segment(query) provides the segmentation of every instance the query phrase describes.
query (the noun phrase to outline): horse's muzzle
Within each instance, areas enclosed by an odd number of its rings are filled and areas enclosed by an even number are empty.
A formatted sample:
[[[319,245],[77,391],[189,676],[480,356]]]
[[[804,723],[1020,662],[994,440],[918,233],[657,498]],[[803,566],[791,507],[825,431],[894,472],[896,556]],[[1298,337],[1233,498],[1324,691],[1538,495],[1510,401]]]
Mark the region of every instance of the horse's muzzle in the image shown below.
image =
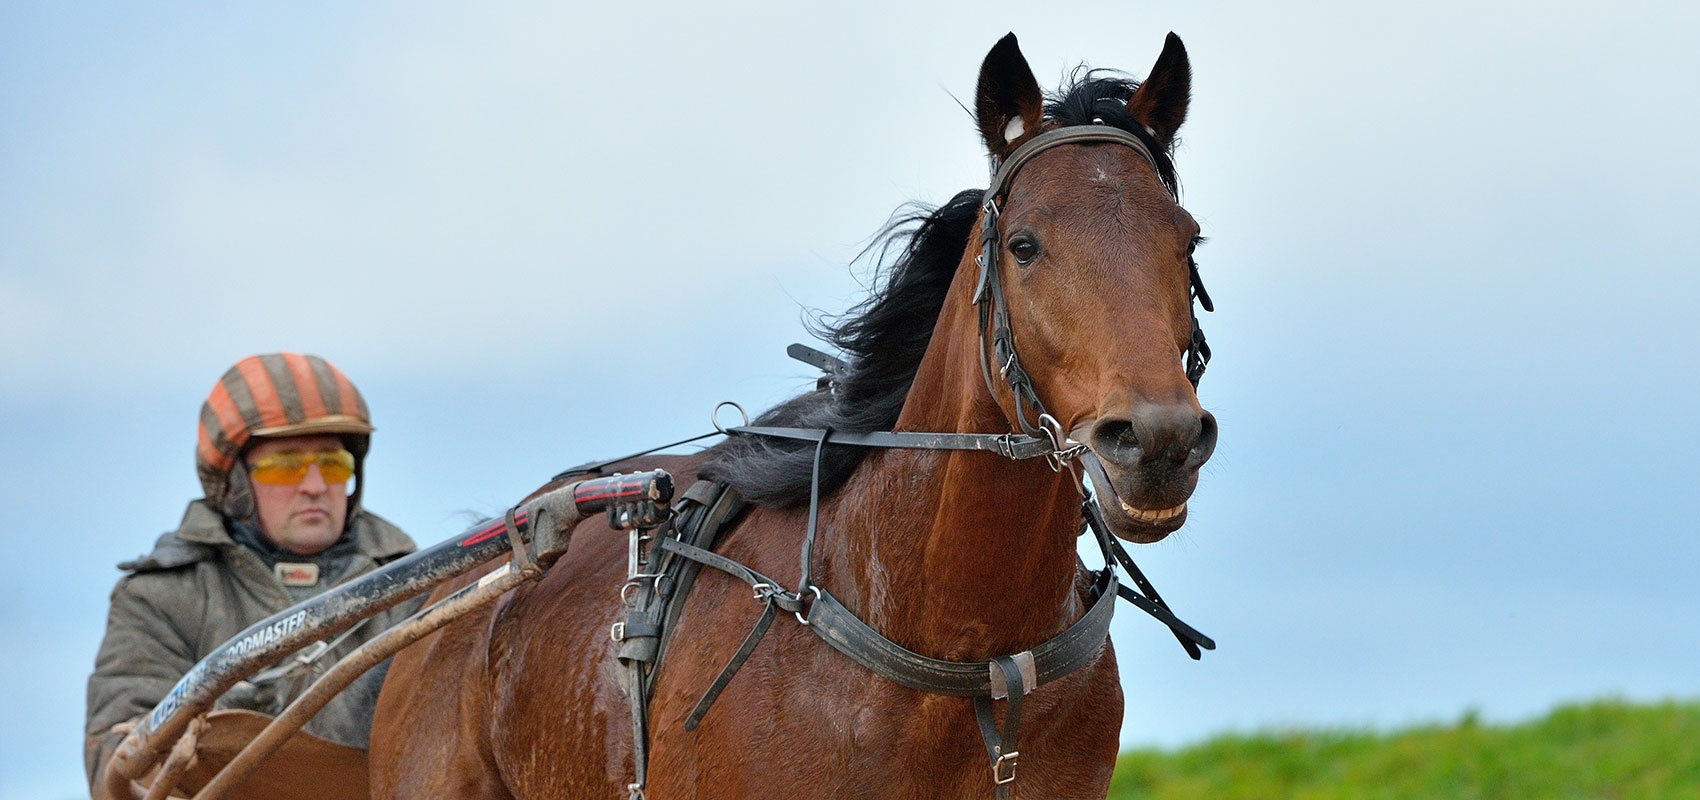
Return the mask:
[[[1128,416],[1104,416],[1092,423],[1087,434],[1088,443],[1096,458],[1087,460],[1087,469],[1098,491],[1100,506],[1117,537],[1138,542],[1155,542],[1183,525],[1187,516],[1186,504],[1197,484],[1199,468],[1211,457],[1218,437],[1215,416],[1192,405],[1143,403],[1135,407]]]

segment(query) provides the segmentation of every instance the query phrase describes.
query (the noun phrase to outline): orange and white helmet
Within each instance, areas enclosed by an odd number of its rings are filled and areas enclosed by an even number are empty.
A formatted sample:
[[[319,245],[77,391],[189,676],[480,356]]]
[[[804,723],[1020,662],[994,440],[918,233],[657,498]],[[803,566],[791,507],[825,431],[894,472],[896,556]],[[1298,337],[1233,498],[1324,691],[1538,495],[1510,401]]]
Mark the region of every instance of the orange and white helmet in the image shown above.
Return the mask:
[[[254,439],[315,434],[339,434],[356,459],[356,488],[349,496],[349,522],[353,520],[362,486],[363,460],[373,428],[367,406],[357,389],[341,371],[318,356],[289,353],[246,356],[229,369],[214,387],[201,408],[196,460],[197,470],[207,501],[231,518],[246,518],[254,513],[252,493],[240,456]]]

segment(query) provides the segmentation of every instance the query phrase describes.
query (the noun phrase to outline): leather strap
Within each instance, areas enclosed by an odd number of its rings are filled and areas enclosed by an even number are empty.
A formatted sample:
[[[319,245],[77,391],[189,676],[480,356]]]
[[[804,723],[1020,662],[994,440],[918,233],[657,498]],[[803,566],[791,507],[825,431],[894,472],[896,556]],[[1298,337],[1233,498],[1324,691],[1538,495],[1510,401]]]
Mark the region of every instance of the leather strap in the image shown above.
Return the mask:
[[[694,731],[704,715],[752,652],[770,626],[779,609],[777,604],[770,598],[752,630],[687,717],[684,726],[687,731]]]
[[[812,554],[817,532],[821,467],[822,458],[826,444],[834,432],[828,428],[823,430],[815,448],[811,475],[809,505],[805,535],[800,550],[799,593],[808,591],[812,585]]]
[[[681,511],[672,528],[678,539],[663,537],[657,541],[656,547],[665,551],[664,541],[679,541],[706,550],[712,548],[721,530],[744,509],[745,503],[740,495],[728,485],[708,480],[698,480],[682,496],[679,505]],[[686,599],[703,564],[668,552],[662,552],[659,570],[673,578],[662,585],[666,593],[662,620],[662,632],[655,662],[651,665],[646,682],[646,694],[652,690],[661,663],[665,658],[671,638],[683,613]]]
[[[990,762],[996,800],[1009,800],[1015,778],[1016,760],[1019,756],[1018,735],[1024,695],[1033,688],[1026,684],[1025,677],[1015,659],[1010,656],[1001,656],[992,660],[990,667],[1000,673],[1009,689],[1002,733],[998,731],[992,716],[992,698],[976,696],[973,701],[978,725]]]
[[[624,661],[622,667],[626,680],[628,696],[631,700],[634,756],[634,782],[628,785],[628,800],[643,800],[647,776],[647,703],[644,694],[644,678],[639,661]]]
[[[1120,586],[1117,590],[1123,598],[1167,626],[1193,660],[1201,660],[1200,648],[1214,650],[1216,646],[1213,640],[1177,618],[1122,545],[1109,534],[1100,509],[1094,500],[1088,499],[1082,502],[1084,522],[1094,533],[1107,565],[1117,563],[1127,572],[1134,586]]]
[[[818,594],[807,611],[807,626],[836,650],[878,675],[908,687],[932,693],[956,696],[991,696],[994,689],[990,675],[991,661],[956,662],[931,658],[909,650],[883,636],[846,609],[827,590],[817,588]],[[1117,587],[1113,572],[1100,572],[1097,584],[1103,589],[1086,614],[1058,635],[1030,649],[1037,684],[1043,684],[1067,674],[1096,659],[1108,639]]]
[[[1135,134],[1107,125],[1077,125],[1053,129],[1040,133],[1019,147],[1004,160],[993,175],[988,194],[1000,197],[1007,193],[1017,172],[1035,156],[1054,147],[1069,144],[1100,143],[1115,143],[1127,146],[1133,149],[1156,170],[1157,162],[1147,145]]]
[[[880,448],[984,451],[1019,460],[1052,454],[1055,449],[1048,437],[1008,434],[905,432],[850,432],[833,430],[831,444]],[[819,442],[824,434],[824,429],[759,426],[740,426],[727,429],[734,434],[756,435]]]
[[[654,544],[660,549],[717,569],[732,575],[754,587],[766,586],[778,590],[782,588],[778,582],[738,562],[716,553],[668,538],[660,538]]]

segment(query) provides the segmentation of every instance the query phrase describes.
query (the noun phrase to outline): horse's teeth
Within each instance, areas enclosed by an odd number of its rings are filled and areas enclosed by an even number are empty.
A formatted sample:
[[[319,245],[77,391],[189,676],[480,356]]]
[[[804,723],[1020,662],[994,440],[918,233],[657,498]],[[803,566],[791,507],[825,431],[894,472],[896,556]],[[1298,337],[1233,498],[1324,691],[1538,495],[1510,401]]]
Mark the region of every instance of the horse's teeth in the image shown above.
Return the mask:
[[[1134,508],[1118,497],[1118,502],[1123,510],[1130,516],[1137,520],[1144,522],[1160,522],[1177,516],[1187,508],[1185,503],[1170,508],[1158,510],[1147,510]]]

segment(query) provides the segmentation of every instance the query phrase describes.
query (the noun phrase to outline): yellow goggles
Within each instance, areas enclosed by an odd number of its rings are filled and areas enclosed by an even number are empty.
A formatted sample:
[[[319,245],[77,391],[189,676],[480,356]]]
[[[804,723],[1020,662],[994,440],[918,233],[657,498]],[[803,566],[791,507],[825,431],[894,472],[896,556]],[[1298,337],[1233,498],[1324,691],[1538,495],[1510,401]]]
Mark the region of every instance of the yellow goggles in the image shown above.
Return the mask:
[[[348,450],[340,448],[313,452],[291,451],[280,452],[257,459],[249,464],[249,476],[257,483],[276,485],[292,485],[298,483],[306,477],[310,467],[316,464],[319,468],[322,479],[328,484],[344,483],[352,477],[355,465],[355,458]]]

